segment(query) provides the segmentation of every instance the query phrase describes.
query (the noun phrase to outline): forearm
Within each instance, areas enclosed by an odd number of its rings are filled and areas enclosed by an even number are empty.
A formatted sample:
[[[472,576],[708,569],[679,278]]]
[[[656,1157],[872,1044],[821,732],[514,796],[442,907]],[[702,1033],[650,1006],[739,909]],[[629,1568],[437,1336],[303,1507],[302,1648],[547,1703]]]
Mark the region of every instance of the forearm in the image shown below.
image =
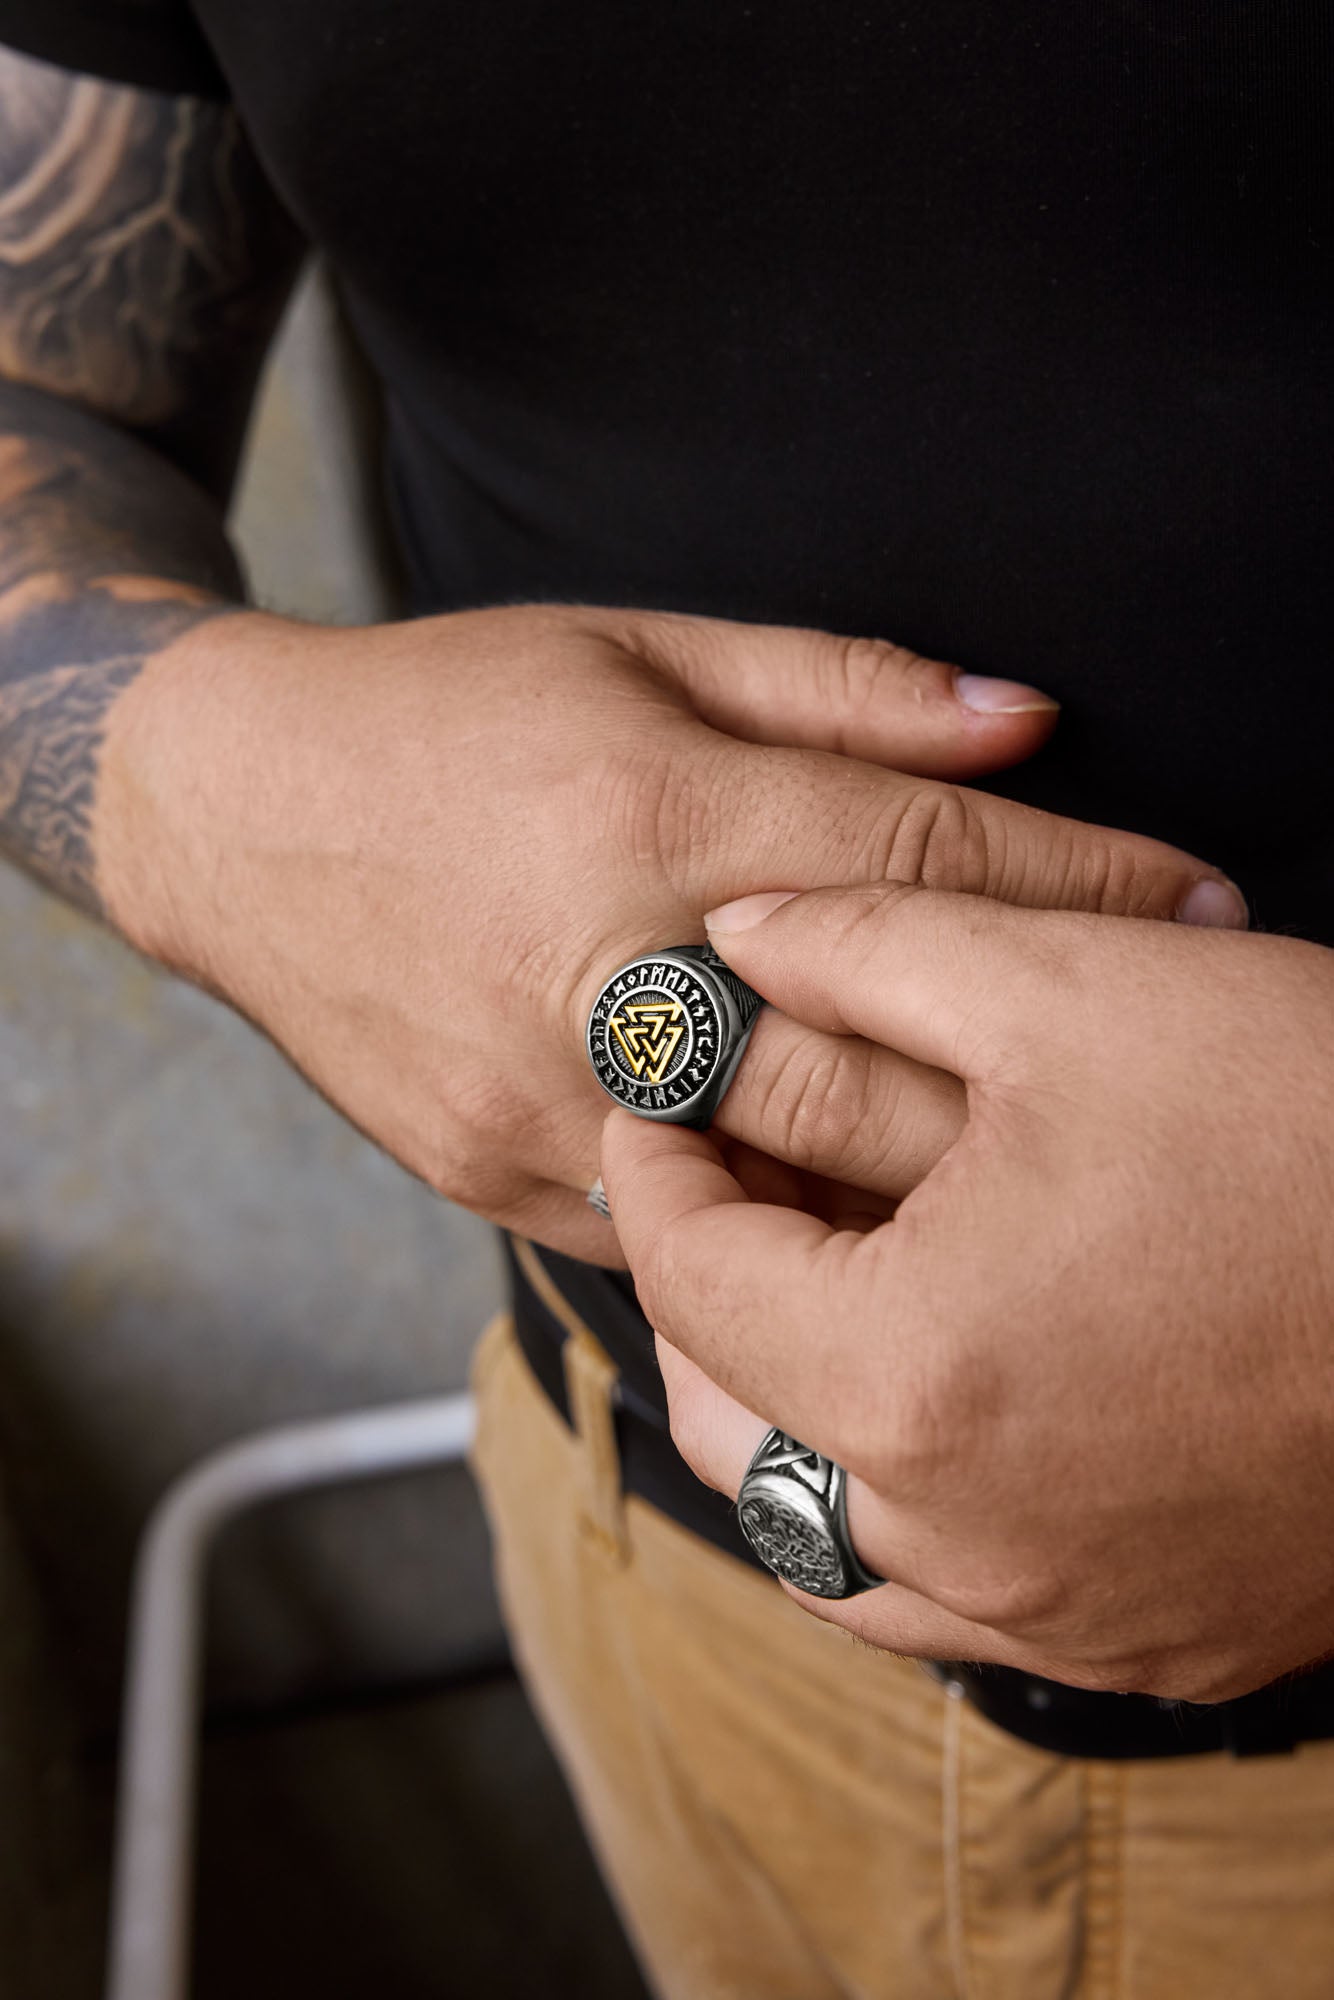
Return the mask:
[[[39,391],[0,382],[0,849],[75,903],[98,914],[103,909],[90,827],[106,718],[112,703],[149,662],[197,624],[238,606],[242,582],[215,502],[155,452],[120,430]]]
[[[0,848],[85,909],[101,911],[105,901],[93,835],[102,745],[112,707],[150,661],[242,597],[241,581],[221,520],[256,374],[302,249],[231,108],[93,81],[0,49]]]

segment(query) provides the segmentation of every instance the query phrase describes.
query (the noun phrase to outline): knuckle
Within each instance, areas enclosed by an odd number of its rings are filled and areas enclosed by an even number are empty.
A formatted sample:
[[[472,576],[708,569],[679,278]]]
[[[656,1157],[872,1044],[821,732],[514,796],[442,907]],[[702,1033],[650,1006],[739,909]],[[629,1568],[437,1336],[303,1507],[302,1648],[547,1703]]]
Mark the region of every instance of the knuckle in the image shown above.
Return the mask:
[[[1042,1659],[1035,1659],[1033,1670],[1072,1686],[1096,1692],[1153,1697],[1165,1703],[1214,1704],[1243,1696],[1273,1678],[1272,1671],[1264,1672],[1253,1663],[1248,1668],[1231,1659],[1187,1645],[1143,1642],[1134,1646],[1115,1645],[1091,1650],[1087,1639],[1070,1658],[1068,1640],[1044,1648]],[[1073,1631],[1075,1620],[1065,1617],[1066,1631]]]
[[[1089,832],[1058,822],[1052,827],[1057,836],[1046,873],[1052,875],[1051,859],[1059,863],[1050,885],[1050,899],[1060,907],[1098,912],[1117,907],[1116,894],[1117,861],[1113,842],[1098,830]],[[1038,875],[1035,855],[1031,873]]]
[[[449,1096],[449,1114],[438,1135],[426,1178],[439,1194],[458,1205],[490,1214],[507,1206],[518,1180],[513,1163],[526,1120],[512,1086],[481,1071],[452,1079]]]
[[[448,1202],[491,1220],[501,1220],[511,1212],[518,1189],[523,1185],[521,1179],[489,1154],[465,1145],[451,1151],[427,1178],[434,1191]]]
[[[735,627],[728,621],[669,611],[645,611],[637,608],[597,607],[593,614],[600,634],[671,682],[688,685],[694,691],[719,685],[726,680],[729,668],[735,669]]]
[[[1159,1693],[1165,1670],[1162,1654],[1148,1650],[1124,1650],[1094,1660],[1058,1661],[1051,1663],[1050,1676],[1085,1691],[1123,1695],[1153,1695]]]
[[[704,836],[718,817],[723,789],[718,768],[720,746],[711,749],[708,734],[667,713],[648,742],[641,730],[602,749],[591,777],[591,791],[580,809],[599,832],[599,850],[614,855],[628,870],[656,869],[681,861]]]
[[[1114,836],[1100,828],[1088,827],[1044,813],[1026,812],[1024,821],[1031,822],[1032,839],[1025,841],[1021,867],[1017,870],[1018,899],[1070,910],[1098,912],[1123,909],[1118,897],[1119,849]]]
[[[956,1568],[932,1590],[934,1599],[944,1609],[980,1625],[1010,1635],[1022,1635],[1063,1616],[1068,1610],[1071,1594],[1067,1582],[1055,1567],[1019,1568],[1002,1556],[990,1562],[977,1562],[971,1570]]]
[[[1175,902],[1179,871],[1168,850],[1149,840],[1101,827],[1038,815],[1039,836],[1026,851],[1025,885],[1040,893],[1040,900],[1065,909],[1135,917],[1166,914]]]
[[[1249,1667],[1230,1660],[1192,1658],[1183,1660],[1180,1656],[1157,1654],[1139,1663],[1140,1683],[1138,1691],[1151,1694],[1163,1701],[1212,1704],[1233,1700],[1246,1695],[1273,1679],[1272,1670],[1264,1670],[1252,1663]]]
[[[882,711],[887,698],[922,700],[946,670],[914,652],[884,640],[863,636],[841,636],[834,638],[832,660],[835,697],[842,712],[851,720],[871,710]]]
[[[992,886],[996,865],[988,822],[971,796],[949,785],[919,783],[900,799],[895,819],[886,830],[886,844],[879,873],[889,879],[931,887],[980,892]]]
[[[757,1143],[796,1166],[831,1173],[844,1162],[864,1121],[870,1077],[870,1051],[855,1043],[843,1047],[805,1040],[786,1048],[765,1074],[757,1076]]]
[[[962,1330],[959,1339],[924,1339],[919,1326],[901,1343],[901,1358],[891,1393],[874,1401],[863,1397],[861,1422],[875,1427],[863,1435],[860,1463],[876,1488],[906,1503],[936,1507],[943,1492],[952,1492],[965,1474],[971,1491],[983,1492],[989,1479],[1006,1476],[1007,1467],[995,1457],[1007,1413],[1014,1399],[1003,1363],[990,1355],[984,1343]],[[893,1293],[885,1294],[880,1321],[892,1332],[896,1318]]]
[[[502,1017],[515,992],[536,996],[542,1012],[559,1023],[562,1034],[573,1011],[581,1028],[584,1022],[578,1012],[578,996],[603,963],[599,943],[580,935],[572,937],[569,928],[554,922],[514,928],[505,938],[503,961],[494,961],[486,969],[486,992]]]
[[[960,1444],[950,1411],[954,1396],[949,1384],[939,1379],[940,1371],[919,1368],[913,1376],[903,1372],[895,1382],[893,1396],[849,1419],[850,1434],[846,1438],[847,1463],[862,1470],[877,1490],[893,1494],[903,1504],[925,1503],[940,1492],[958,1459]]]
[[[1167,867],[1161,852],[1156,852],[1148,843],[1102,835],[1101,830],[1092,857],[1085,863],[1084,906],[1100,913],[1137,917],[1163,911],[1173,871]]]
[[[598,760],[589,801],[590,823],[602,830],[609,852],[619,855],[632,869],[651,867],[672,839],[676,802],[673,775],[665,758],[646,756],[641,743],[629,742],[610,747]]]

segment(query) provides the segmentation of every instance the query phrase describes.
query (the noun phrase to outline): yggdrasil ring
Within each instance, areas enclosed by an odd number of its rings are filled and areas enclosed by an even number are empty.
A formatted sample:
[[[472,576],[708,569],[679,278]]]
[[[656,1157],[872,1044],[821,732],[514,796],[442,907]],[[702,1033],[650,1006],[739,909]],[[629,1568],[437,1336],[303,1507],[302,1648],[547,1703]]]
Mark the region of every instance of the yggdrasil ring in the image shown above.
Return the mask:
[[[862,1565],[851,1544],[846,1519],[846,1474],[843,1467],[776,1428],[769,1431],[752,1458],[738,1493],[738,1523],[757,1556],[780,1578],[815,1596],[841,1600],[882,1585],[886,1581]]]

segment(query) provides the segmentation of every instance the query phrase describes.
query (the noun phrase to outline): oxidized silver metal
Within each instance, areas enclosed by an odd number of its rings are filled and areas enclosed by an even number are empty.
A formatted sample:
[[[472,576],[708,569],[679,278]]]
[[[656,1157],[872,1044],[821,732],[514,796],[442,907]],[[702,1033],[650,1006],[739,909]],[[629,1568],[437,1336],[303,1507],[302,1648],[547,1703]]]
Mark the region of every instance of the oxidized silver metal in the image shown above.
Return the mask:
[[[782,1580],[825,1599],[844,1599],[881,1586],[886,1580],[864,1567],[850,1544],[846,1516],[846,1474],[843,1468],[780,1430],[772,1428],[754,1453],[738,1494],[738,1521],[756,1555]]]
[[[668,948],[624,964],[605,984],[591,1010],[586,1033],[587,1053],[598,1081],[611,1098],[642,1117],[706,1129],[736,1071],[762,1002],[707,945]]]

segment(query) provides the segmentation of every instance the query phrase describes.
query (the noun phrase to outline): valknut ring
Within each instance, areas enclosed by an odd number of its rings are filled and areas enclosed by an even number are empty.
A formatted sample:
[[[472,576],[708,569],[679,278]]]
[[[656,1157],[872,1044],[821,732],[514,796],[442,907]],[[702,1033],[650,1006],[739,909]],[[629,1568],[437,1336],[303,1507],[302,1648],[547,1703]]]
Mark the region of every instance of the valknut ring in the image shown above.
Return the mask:
[[[775,1428],[768,1432],[752,1458],[738,1494],[738,1523],[757,1556],[781,1579],[813,1595],[829,1599],[845,1599],[882,1585],[885,1580],[862,1565],[849,1540],[846,1515],[846,1474],[843,1467]]]
[[[586,1047],[597,1080],[610,1097],[641,1117],[704,1129],[709,1125],[740,1061],[762,1003],[759,996],[738,978],[708,945],[672,947],[632,960],[610,977],[593,1004],[586,1032]]]

